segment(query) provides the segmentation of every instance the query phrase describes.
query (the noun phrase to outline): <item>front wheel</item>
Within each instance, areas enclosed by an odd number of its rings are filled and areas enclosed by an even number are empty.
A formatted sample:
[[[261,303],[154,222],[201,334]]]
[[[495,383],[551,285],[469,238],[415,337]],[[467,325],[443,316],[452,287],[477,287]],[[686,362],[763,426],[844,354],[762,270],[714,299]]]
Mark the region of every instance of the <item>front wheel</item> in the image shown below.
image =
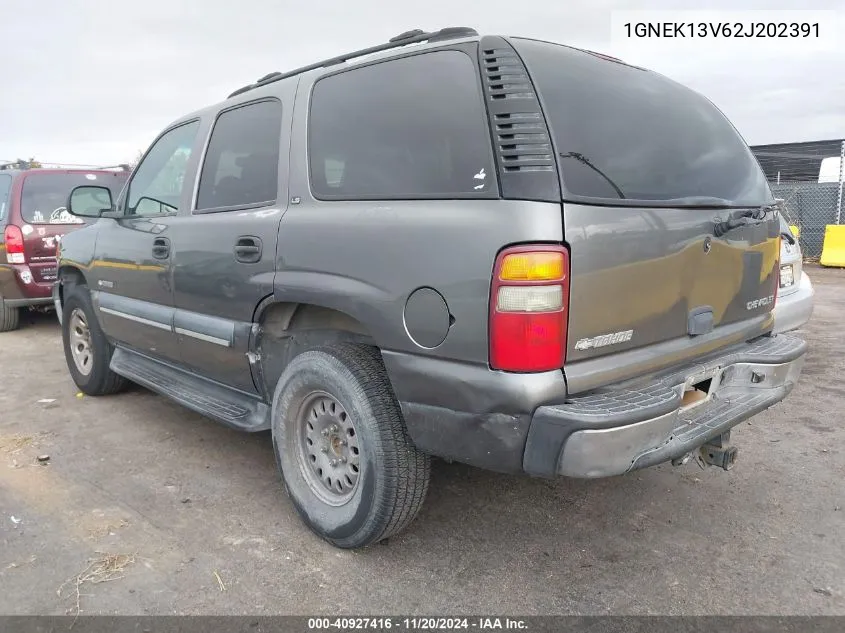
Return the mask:
[[[275,390],[272,427],[275,452],[288,494],[300,515],[313,531],[336,546],[343,548],[358,548],[377,542],[399,532],[412,522],[423,503],[430,477],[430,458],[412,445],[378,350],[369,346],[344,343],[307,351],[294,358],[281,377]]]
[[[63,344],[67,364],[70,374],[80,391],[88,395],[97,396],[116,393],[124,389],[127,383],[125,379],[112,371],[109,366],[113,352],[113,348],[100,327],[95,315],[87,287],[83,286],[70,286],[62,310],[62,326]]]

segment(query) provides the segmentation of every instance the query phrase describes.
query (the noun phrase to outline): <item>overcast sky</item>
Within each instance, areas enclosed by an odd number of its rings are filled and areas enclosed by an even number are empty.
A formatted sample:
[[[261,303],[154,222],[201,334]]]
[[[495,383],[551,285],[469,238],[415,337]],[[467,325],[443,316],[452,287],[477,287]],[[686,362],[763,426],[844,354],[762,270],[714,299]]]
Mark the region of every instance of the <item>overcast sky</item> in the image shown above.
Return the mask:
[[[587,47],[663,73],[705,94],[727,114],[750,144],[845,138],[845,37],[834,36],[834,16],[845,30],[845,0],[823,0],[758,2],[754,0],[711,0],[706,20],[732,21],[737,10],[798,8],[837,11],[821,15],[821,37],[798,40],[706,40],[624,39],[618,10],[661,9],[659,18],[680,21],[702,18],[680,10],[698,3],[650,0],[415,0],[133,0],[1,0],[0,5],[0,160],[34,157],[48,163],[112,164],[132,160],[169,122],[187,112],[223,99],[230,91],[269,72],[293,68],[328,56],[380,43],[411,27],[432,30],[445,26],[471,26],[483,33],[521,35]]]

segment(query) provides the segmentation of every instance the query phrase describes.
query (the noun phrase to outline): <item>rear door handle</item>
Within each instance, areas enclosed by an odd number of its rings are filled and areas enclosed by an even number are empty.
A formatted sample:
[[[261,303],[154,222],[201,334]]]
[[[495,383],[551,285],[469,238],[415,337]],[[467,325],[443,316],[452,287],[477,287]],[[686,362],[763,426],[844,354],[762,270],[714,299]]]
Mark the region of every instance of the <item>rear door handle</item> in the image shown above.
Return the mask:
[[[170,252],[170,242],[168,238],[160,237],[154,239],[152,251],[153,257],[157,259],[168,259]]]
[[[240,236],[236,242],[234,249],[236,260],[243,263],[255,263],[261,260],[262,252],[262,243],[259,238],[251,236]]]

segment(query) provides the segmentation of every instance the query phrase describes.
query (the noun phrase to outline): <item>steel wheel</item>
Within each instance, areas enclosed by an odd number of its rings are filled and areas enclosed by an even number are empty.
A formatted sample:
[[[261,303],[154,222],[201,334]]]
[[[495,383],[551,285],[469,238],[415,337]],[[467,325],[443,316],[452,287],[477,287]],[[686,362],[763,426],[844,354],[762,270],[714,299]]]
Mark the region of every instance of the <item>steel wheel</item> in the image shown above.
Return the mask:
[[[71,355],[78,371],[83,375],[87,376],[91,373],[94,360],[93,347],[91,339],[91,333],[84,313],[80,308],[76,308],[72,311],[69,323],[69,342]]]
[[[358,483],[361,465],[357,433],[351,418],[340,403],[335,398],[324,392],[312,392],[303,402],[296,419],[296,455],[304,478],[311,490],[321,499],[328,504],[337,506],[345,503],[353,496]]]

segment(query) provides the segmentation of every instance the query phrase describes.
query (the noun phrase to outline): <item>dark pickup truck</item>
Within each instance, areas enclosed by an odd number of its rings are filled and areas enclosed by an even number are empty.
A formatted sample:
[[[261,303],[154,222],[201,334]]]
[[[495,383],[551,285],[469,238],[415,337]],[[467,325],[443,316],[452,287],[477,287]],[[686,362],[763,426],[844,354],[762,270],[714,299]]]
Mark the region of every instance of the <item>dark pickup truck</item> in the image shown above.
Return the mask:
[[[738,455],[729,441],[732,427],[784,399],[799,379],[807,344],[793,335],[771,335],[779,272],[780,230],[776,205],[760,167],[734,127],[708,99],[660,75],[597,53],[524,38],[479,35],[470,28],[450,28],[434,32],[410,31],[377,46],[287,72],[269,74],[217,104],[182,117],[166,128],[146,152],[120,196],[101,208],[90,201],[109,192],[92,183],[71,193],[69,212],[97,220],[62,240],[55,300],[62,317],[67,366],[78,388],[91,395],[114,393],[133,380],[211,418],[244,431],[271,430],[282,478],[295,507],[314,532],[341,548],[360,547],[395,534],[411,522],[426,496],[431,455],[494,470],[538,476],[607,477],[669,461],[680,465],[693,458],[729,469]]]

